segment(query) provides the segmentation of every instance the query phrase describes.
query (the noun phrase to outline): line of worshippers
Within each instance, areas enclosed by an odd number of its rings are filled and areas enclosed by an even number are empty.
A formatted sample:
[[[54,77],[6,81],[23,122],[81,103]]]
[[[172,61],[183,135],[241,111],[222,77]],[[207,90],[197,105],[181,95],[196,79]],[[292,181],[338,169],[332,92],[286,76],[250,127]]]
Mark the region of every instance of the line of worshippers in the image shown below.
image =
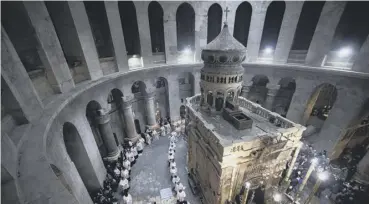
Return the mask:
[[[175,159],[175,154],[176,142],[180,134],[184,132],[185,120],[180,121],[182,122],[178,122],[174,124],[173,123],[175,130],[169,136],[170,141],[168,153],[168,163],[169,171],[171,175],[171,180],[173,184],[173,191],[175,194],[177,198],[177,204],[185,204],[189,203],[189,202],[185,200],[186,196],[185,192],[185,188],[181,182],[180,183],[180,178],[177,174],[177,169]]]
[[[120,145],[120,153],[119,157],[117,161],[104,161],[104,164],[107,170],[107,175],[102,188],[97,192],[92,195],[94,204],[118,204],[119,196],[123,197],[122,198],[121,204],[132,204],[132,196],[128,192],[130,188],[129,184],[130,180],[131,167],[136,163],[136,160],[140,155],[141,157],[145,144],[150,145],[153,139],[155,140],[159,139],[158,137],[159,133],[154,129],[147,128],[145,132],[141,134],[141,137],[135,145],[131,142]],[[161,123],[160,135],[164,136],[170,133],[171,129],[170,118],[167,118],[165,122]],[[118,198],[113,195],[114,191],[118,193]],[[177,125],[176,121],[174,124]]]

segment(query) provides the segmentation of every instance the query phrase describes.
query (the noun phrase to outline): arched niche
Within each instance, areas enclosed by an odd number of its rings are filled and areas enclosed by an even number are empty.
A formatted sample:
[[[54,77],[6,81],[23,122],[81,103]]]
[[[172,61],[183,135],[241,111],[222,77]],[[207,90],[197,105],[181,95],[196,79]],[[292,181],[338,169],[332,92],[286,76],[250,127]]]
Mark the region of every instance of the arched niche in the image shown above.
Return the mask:
[[[243,2],[237,7],[235,21],[233,36],[246,47],[247,47],[247,43],[248,39],[250,25],[251,21],[252,7],[250,3],[246,1],[244,2]]]
[[[134,55],[141,55],[141,46],[140,42],[138,26],[137,22],[136,9],[134,3],[131,1],[119,1],[118,4],[121,22],[123,30],[125,44],[127,51],[127,55],[131,56]]]
[[[319,133],[321,128],[324,124],[324,121],[329,117],[329,112],[332,108],[336,100],[337,96],[337,90],[335,86],[331,84],[325,83],[316,87],[309,100],[306,107],[301,124],[307,126],[307,130],[305,132],[304,136],[308,136]]]
[[[216,91],[215,100],[215,110],[217,111],[221,111],[224,106],[225,96],[224,97],[224,92],[222,91]]]
[[[98,110],[102,109],[102,106],[97,101],[93,100],[89,102],[86,107],[86,116],[87,120],[89,123],[94,137],[97,145],[99,149],[101,156],[104,157],[107,155],[107,151],[105,147],[98,128],[98,124],[97,120],[98,114]]]
[[[284,77],[278,83],[280,87],[275,97],[274,103],[272,109],[273,112],[276,112],[284,117],[286,117],[292,98],[296,88],[296,83],[294,79],[290,77]]]
[[[162,77],[158,77],[156,80],[156,91],[155,98],[156,118],[158,122],[161,119],[159,118],[163,118],[163,119],[170,115],[169,101],[168,82],[166,78]]]
[[[264,23],[263,31],[262,36],[260,43],[260,57],[265,58],[269,58],[273,56],[274,51],[270,52],[270,50],[275,50],[278,39],[279,34],[282,23],[285,10],[285,2],[283,1],[273,1],[268,7]]]
[[[119,143],[123,143],[124,136],[126,135],[124,130],[125,124],[122,107],[123,101],[122,96],[123,98],[123,94],[122,91],[116,88],[115,88],[110,91],[110,92],[108,96],[107,101],[111,108],[110,113],[110,125],[112,129],[115,139],[118,144],[116,145],[119,145]]]
[[[263,75],[255,75],[252,79],[252,85],[248,94],[248,99],[256,103],[260,104],[264,104],[267,95],[268,89],[266,86],[269,82],[269,80],[267,76]]]
[[[190,49],[192,51],[196,50],[195,49],[195,13],[193,7],[188,3],[182,3],[178,8],[176,14],[177,37],[177,50],[181,52],[182,51],[186,49]]]
[[[160,4],[156,1],[151,1],[148,7],[149,22],[152,50],[153,54],[158,53],[165,53],[164,29],[163,22],[163,17],[164,13],[162,8]]]
[[[141,96],[145,95],[146,93],[146,84],[144,82],[140,81],[136,81],[132,84],[131,89],[131,93],[135,95],[136,96],[140,95]]]
[[[220,33],[222,24],[222,9],[220,5],[216,3],[215,3],[211,5],[208,11],[208,19],[207,38],[207,43],[209,43],[213,40],[214,40],[216,36]]]
[[[87,151],[79,133],[75,126],[71,123],[67,122],[63,124],[63,137],[65,146],[70,159],[72,163],[76,168],[87,190],[91,193],[99,189],[100,188],[99,181],[98,181],[89,158]]]

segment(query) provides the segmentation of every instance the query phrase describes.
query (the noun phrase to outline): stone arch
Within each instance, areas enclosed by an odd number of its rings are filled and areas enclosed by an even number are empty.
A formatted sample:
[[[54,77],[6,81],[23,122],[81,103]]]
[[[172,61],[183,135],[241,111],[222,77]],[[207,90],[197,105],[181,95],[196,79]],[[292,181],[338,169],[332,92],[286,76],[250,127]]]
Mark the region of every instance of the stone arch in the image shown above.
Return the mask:
[[[138,28],[136,10],[134,3],[131,1],[119,1],[118,4],[121,22],[123,30],[124,38],[125,43],[127,51],[127,55],[141,55],[141,47]]]
[[[235,98],[236,98],[237,90],[232,88],[225,91],[226,95],[225,98],[226,96],[226,101],[229,101],[234,102]]]
[[[284,77],[278,83],[280,87],[276,94],[274,102],[272,107],[272,111],[277,113],[284,117],[286,117],[292,98],[294,93],[296,89],[296,83],[294,79],[290,77]]]
[[[79,133],[75,126],[72,123],[66,122],[63,125],[63,137],[65,146],[71,162],[76,168],[87,190],[91,193],[99,189],[100,187],[99,182],[96,177],[91,163],[86,150],[84,146],[83,142]]]
[[[188,3],[182,3],[178,8],[176,14],[177,37],[177,49],[178,51],[182,51],[186,49],[190,49],[193,51],[195,48],[195,12],[192,6]]]
[[[132,85],[131,89],[131,93],[135,95],[135,96],[138,95],[142,95],[146,94],[146,84],[142,81],[135,81]]]
[[[156,80],[156,92],[155,97],[156,117],[157,121],[161,119],[159,118],[165,118],[168,116],[170,116],[169,97],[168,86],[168,82],[166,78],[164,77],[158,77]]]
[[[233,36],[246,47],[247,45],[248,38],[250,25],[251,22],[252,8],[251,4],[249,2],[245,1],[246,2],[243,2],[237,7],[235,21]]]
[[[261,57],[268,57],[273,54],[269,52],[264,52],[266,48],[275,49],[277,44],[278,38],[282,23],[286,5],[284,1],[273,1],[268,7],[264,23],[263,31],[261,40],[260,45],[260,49]]]
[[[215,3],[211,5],[208,11],[208,19],[207,38],[207,43],[208,43],[215,39],[216,36],[220,33],[222,24],[222,7],[217,3]]]
[[[250,90],[248,94],[248,99],[256,103],[260,104],[264,104],[264,102],[265,102],[268,90],[266,86],[269,82],[269,80],[267,76],[263,75],[255,75],[252,79],[252,84],[250,88]]]
[[[325,121],[329,115],[329,112],[332,108],[336,100],[337,96],[337,90],[335,86],[327,83],[324,83],[316,87],[309,100],[306,107],[302,120],[301,124],[308,126],[306,133],[304,134],[305,136],[313,134],[319,132]]]
[[[100,153],[102,157],[106,156],[107,153],[103,142],[102,138],[98,129],[98,124],[96,119],[98,115],[98,110],[102,109],[102,107],[99,102],[93,100],[89,102],[86,107],[86,115],[87,121],[88,121],[97,145],[99,149]]]
[[[225,94],[223,90],[217,90],[215,93],[215,107],[216,111],[221,111],[225,104],[224,105],[225,98]]]
[[[340,139],[335,146],[333,151],[332,158],[343,157],[347,149],[352,149],[356,148],[356,152],[363,153],[362,150],[366,148],[369,144],[369,97],[363,104],[359,112],[355,118],[353,118],[349,125],[345,129],[345,131],[341,134]]]
[[[163,20],[164,13],[161,5],[156,1],[151,1],[148,7],[149,22],[152,50],[153,53],[158,53],[160,52],[165,53],[164,29]]]
[[[19,196],[17,192],[16,182],[14,178],[10,173],[6,167],[1,164],[1,203],[7,203],[11,204],[16,203],[21,203],[20,200]]]

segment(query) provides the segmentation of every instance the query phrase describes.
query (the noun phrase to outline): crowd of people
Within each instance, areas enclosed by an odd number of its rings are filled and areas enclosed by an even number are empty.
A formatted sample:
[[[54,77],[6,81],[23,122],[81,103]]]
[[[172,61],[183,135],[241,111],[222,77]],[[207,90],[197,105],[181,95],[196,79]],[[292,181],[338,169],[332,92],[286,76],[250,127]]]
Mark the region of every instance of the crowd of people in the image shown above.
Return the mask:
[[[130,141],[120,145],[120,154],[117,160],[113,161],[104,161],[104,164],[107,170],[107,174],[102,188],[92,194],[94,204],[118,204],[118,202],[125,204],[133,204],[132,196],[129,194],[131,169],[135,164],[139,156],[141,156],[146,145],[150,145],[153,140],[159,140],[159,135],[164,136],[168,135],[170,139],[169,156],[170,154],[170,169],[171,177],[177,197],[177,203],[183,204],[188,203],[184,200],[186,196],[184,192],[185,187],[180,183],[180,179],[177,175],[176,163],[174,158],[176,141],[181,133],[184,133],[185,120],[183,119],[177,122],[171,124],[170,117],[165,120],[161,120],[160,125],[160,132],[158,132],[154,129],[147,128],[145,132],[141,134],[141,136],[135,144]],[[173,166],[174,170],[171,170]]]

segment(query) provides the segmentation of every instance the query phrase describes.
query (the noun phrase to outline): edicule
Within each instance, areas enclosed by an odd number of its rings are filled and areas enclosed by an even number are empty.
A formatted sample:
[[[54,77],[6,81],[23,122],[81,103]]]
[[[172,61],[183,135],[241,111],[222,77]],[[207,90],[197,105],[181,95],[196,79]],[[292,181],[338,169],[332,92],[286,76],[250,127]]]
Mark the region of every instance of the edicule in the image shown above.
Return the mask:
[[[250,195],[255,199],[271,199],[270,190],[273,185],[278,185],[282,179],[288,178],[292,171],[294,159],[290,156],[301,144],[300,139],[305,127],[295,123],[250,101],[240,97],[244,70],[241,64],[246,59],[246,48],[230,35],[226,24],[218,36],[203,49],[202,54],[204,65],[201,71],[201,95],[197,95],[187,99],[188,134],[189,138],[188,165],[192,187],[200,190],[205,202],[211,204],[225,203],[227,201],[233,201],[237,195],[243,194],[246,183],[250,183]],[[285,172],[282,178],[282,171]]]

